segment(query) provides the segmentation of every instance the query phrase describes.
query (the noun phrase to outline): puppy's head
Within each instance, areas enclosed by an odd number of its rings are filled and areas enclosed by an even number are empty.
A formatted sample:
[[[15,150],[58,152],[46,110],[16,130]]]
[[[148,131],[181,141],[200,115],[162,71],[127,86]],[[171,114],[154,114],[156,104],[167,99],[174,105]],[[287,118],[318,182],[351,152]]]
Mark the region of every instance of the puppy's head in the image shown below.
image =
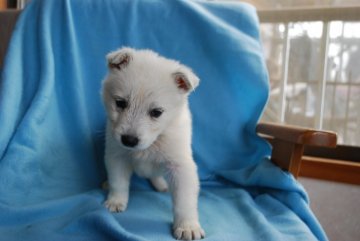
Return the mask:
[[[198,77],[187,67],[175,61],[164,58],[149,50],[137,50],[129,48],[124,48],[107,54],[107,59],[109,71],[103,83],[102,94],[109,121],[111,124],[113,137],[126,148],[138,150],[148,149],[175,118],[179,118],[184,108],[187,108],[187,97],[190,92],[196,88],[199,83]]]

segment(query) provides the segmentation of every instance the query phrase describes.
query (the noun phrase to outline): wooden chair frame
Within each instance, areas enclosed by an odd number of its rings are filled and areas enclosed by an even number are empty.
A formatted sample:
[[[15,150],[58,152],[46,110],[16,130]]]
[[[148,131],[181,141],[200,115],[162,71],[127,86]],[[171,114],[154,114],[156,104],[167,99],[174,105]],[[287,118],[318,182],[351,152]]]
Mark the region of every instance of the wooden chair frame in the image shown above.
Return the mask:
[[[291,172],[296,179],[299,175],[300,169],[305,146],[311,146],[335,148],[337,143],[337,137],[336,133],[328,131],[322,131],[311,129],[294,126],[269,123],[259,123],[256,130],[258,134],[268,140],[273,147],[272,156],[272,161],[284,170]]]

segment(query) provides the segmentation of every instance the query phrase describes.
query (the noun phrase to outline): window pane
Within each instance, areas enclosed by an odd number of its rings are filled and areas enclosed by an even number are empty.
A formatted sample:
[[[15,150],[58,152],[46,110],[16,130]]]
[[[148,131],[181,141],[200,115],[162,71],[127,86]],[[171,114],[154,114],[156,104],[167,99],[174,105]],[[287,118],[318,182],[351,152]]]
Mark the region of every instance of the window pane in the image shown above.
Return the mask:
[[[321,53],[321,47],[323,23],[321,22],[302,22],[298,23],[293,23],[289,31],[290,37],[290,52],[288,74],[288,82],[286,88],[286,102],[285,123],[314,128],[315,126],[316,116],[319,100],[320,102],[319,83],[321,80],[321,62],[322,58]]]
[[[329,129],[337,132],[339,137],[338,143],[343,144],[360,146],[360,132],[358,126],[360,126],[360,70],[359,66],[360,60],[360,22],[345,22],[333,21],[330,26],[330,39],[328,56],[327,89],[325,99],[324,129]]]
[[[269,72],[271,89],[269,102],[262,118],[263,121],[281,122],[281,116],[282,94],[285,95],[285,113],[285,123],[314,128],[315,124],[317,110],[320,99],[319,92],[319,82],[321,77],[322,71],[320,63],[323,57],[320,55],[322,36],[323,22],[301,22],[287,25],[283,24],[261,24],[261,31],[267,65]],[[287,31],[289,40],[288,45],[289,51],[287,75],[285,76],[284,66],[286,62],[285,48],[286,44],[286,37]],[[286,76],[287,82],[284,89],[284,93],[282,91],[282,86]]]
[[[284,50],[285,32],[285,24],[261,24],[261,32],[262,40],[264,47],[264,53],[269,73],[270,83],[271,87],[270,98],[266,111],[264,114],[263,119],[265,121],[279,122],[281,114],[281,98],[282,72]]]

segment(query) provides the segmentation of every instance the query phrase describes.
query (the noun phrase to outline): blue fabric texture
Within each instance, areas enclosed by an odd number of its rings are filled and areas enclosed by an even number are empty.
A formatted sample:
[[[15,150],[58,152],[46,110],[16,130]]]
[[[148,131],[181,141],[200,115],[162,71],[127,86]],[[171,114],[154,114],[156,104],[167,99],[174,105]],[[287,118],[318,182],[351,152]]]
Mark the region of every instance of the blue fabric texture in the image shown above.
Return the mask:
[[[309,208],[306,193],[291,175],[274,166],[269,160],[271,150],[269,145],[255,134],[255,128],[268,97],[268,80],[259,38],[258,22],[255,9],[249,5],[231,2],[163,0],[33,0],[21,14],[11,41],[2,74],[0,102],[0,240],[173,240],[171,233],[172,211],[170,194],[155,192],[144,179],[133,177],[129,206],[125,212],[116,214],[109,213],[103,206],[106,193],[100,187],[105,178],[103,159],[105,114],[99,93],[102,79],[106,72],[105,54],[122,46],[151,49],[166,57],[178,60],[191,67],[201,80],[200,85],[189,99],[193,116],[193,149],[202,185],[199,201],[200,221],[207,234],[205,240],[222,241],[231,240],[327,240],[326,236]]]

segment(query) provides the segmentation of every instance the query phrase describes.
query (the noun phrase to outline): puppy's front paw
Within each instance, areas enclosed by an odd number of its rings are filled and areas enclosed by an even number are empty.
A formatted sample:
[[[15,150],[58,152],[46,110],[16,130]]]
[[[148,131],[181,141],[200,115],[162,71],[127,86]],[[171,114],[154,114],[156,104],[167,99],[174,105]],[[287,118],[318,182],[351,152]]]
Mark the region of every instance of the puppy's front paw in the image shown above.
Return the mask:
[[[123,198],[115,197],[111,197],[106,200],[104,204],[107,209],[112,212],[122,212],[126,210],[127,206],[127,200],[121,199]]]
[[[205,237],[205,233],[198,222],[182,222],[179,224],[174,226],[174,237],[179,240],[179,239],[186,240],[194,240],[201,239]]]

